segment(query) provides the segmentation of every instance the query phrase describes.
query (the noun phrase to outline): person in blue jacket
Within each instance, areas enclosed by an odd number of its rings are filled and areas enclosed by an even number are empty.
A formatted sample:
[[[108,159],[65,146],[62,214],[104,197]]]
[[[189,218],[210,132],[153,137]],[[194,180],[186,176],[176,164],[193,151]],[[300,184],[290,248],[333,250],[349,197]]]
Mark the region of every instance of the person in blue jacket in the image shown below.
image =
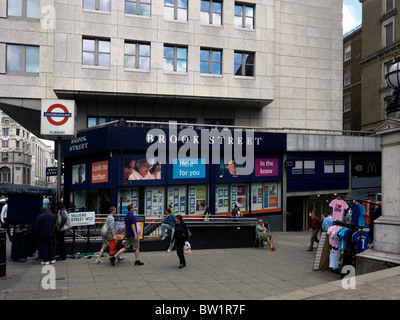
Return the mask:
[[[42,206],[41,211],[36,220],[35,225],[35,234],[37,237],[37,243],[39,251],[43,259],[42,264],[47,265],[50,263],[53,264],[55,263],[54,238],[55,232],[55,226],[56,222],[55,215],[51,212],[47,206]]]
[[[166,216],[161,225],[161,228],[162,236],[161,240],[164,240],[167,236],[166,229],[170,231],[171,236],[171,240],[172,239],[174,235],[176,222],[175,217],[176,216],[172,213],[172,209],[168,207],[166,210]],[[170,252],[172,249],[175,243],[175,241],[173,241],[171,245],[169,247],[167,251],[168,252]]]

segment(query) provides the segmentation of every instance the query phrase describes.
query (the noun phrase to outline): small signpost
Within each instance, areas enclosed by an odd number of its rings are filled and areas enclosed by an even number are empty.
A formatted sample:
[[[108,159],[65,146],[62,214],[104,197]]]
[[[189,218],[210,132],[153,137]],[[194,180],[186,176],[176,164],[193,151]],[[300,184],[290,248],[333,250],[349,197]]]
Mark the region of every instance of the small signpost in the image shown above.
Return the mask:
[[[42,98],[41,109],[41,134],[43,138],[53,140],[57,137],[57,158],[58,162],[57,173],[57,202],[60,203],[61,197],[61,139],[70,139],[76,137],[76,104],[74,100],[43,99]],[[56,171],[52,168],[49,168],[49,173]]]

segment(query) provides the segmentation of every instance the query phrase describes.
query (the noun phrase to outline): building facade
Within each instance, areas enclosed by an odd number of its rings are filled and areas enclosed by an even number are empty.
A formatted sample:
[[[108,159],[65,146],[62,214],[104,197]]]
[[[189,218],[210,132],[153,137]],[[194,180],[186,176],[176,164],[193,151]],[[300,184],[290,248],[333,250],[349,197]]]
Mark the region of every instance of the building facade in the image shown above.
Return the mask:
[[[258,0],[234,2],[220,0],[184,1],[182,7],[175,1],[92,1],[88,0],[64,1],[22,1],[22,6],[14,7],[14,1],[0,0],[0,55],[6,59],[0,59],[0,101],[2,108],[34,134],[39,135],[38,129],[40,102],[41,98],[62,98],[75,100],[78,108],[78,130],[123,116],[132,120],[175,120],[187,122],[281,128],[342,129],[342,1],[305,2]]]
[[[45,187],[49,178],[46,177],[46,167],[54,166],[54,153],[51,147],[47,145],[28,131],[5,113],[1,111],[1,125],[0,123],[1,136],[0,183],[5,184],[20,184]]]
[[[123,213],[128,203],[137,203],[140,213],[152,218],[161,215],[170,201],[183,214],[199,214],[205,204],[211,206],[214,214],[229,213],[236,200],[246,214],[268,216],[275,230],[287,229],[287,212],[295,210],[296,229],[302,229],[312,206],[321,215],[325,209],[326,200],[338,192],[350,195],[353,189],[352,158],[367,159],[367,153],[379,153],[378,139],[346,137],[342,135],[343,121],[343,62],[342,1],[245,0],[239,1],[204,0],[200,1],[156,0],[119,1],[81,0],[21,1],[22,5],[15,7],[15,1],[0,0],[0,57],[0,102],[1,108],[39,137],[41,99],[68,99],[76,102],[78,138],[63,142],[62,159],[65,163],[65,199],[73,206],[105,213],[111,205],[116,205]],[[181,176],[174,176],[174,163],[162,164],[162,179],[133,182],[122,177],[126,159],[129,172],[134,163],[142,163],[148,146],[141,129],[166,128],[169,120],[177,121],[179,129],[209,129],[215,126],[219,133],[226,127],[233,136],[235,129],[251,128],[264,140],[258,147],[254,165],[260,170],[234,181],[221,177],[225,162],[198,168],[203,176],[187,180]],[[115,129],[90,128],[122,117],[129,122],[130,127],[120,126]],[[277,169],[272,175],[262,173],[271,171],[267,164]],[[324,194],[325,198],[313,199]]]
[[[385,110],[392,95],[393,91],[387,84],[385,80],[385,76],[394,60],[394,55],[400,50],[400,22],[397,15],[398,11],[397,9],[400,5],[400,1],[396,0],[381,0],[377,1],[363,0],[359,0],[362,4],[362,18],[363,22],[361,39],[362,43],[362,57],[360,62],[362,69],[362,83],[361,104],[362,108],[361,117],[361,128],[364,130],[372,130],[379,126],[387,117]],[[398,118],[398,114],[394,113],[390,117]]]
[[[361,129],[361,68],[360,64],[361,56],[361,41],[362,27],[358,25],[358,27],[344,35],[343,40],[343,130],[360,131]]]

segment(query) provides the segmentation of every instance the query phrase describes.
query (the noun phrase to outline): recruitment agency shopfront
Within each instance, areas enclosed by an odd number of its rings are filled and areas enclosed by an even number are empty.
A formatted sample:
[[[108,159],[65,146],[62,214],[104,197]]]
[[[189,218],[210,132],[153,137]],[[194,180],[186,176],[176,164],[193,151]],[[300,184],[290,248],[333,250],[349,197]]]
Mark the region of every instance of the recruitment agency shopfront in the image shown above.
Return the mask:
[[[110,206],[116,206],[118,213],[126,213],[128,204],[135,204],[136,214],[143,215],[147,220],[162,217],[167,206],[171,204],[175,213],[187,216],[203,215],[206,205],[210,208],[211,214],[227,216],[236,204],[244,215],[261,216],[273,216],[276,221],[282,221],[283,156],[286,151],[286,134],[249,131],[175,129],[171,126],[162,129],[121,126],[107,126],[80,132],[74,140],[62,140],[62,156],[64,163],[64,202],[70,208],[76,208],[83,211],[94,211],[98,214],[107,214]]]

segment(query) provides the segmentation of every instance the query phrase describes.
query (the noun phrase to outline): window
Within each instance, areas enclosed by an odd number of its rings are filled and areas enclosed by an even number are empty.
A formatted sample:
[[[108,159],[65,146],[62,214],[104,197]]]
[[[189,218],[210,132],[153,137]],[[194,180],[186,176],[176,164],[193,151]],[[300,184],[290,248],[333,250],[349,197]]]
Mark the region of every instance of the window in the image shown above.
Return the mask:
[[[91,10],[95,10],[109,12],[111,11],[111,0],[83,0],[83,9]]]
[[[164,46],[164,70],[166,71],[170,71],[187,72],[187,48],[183,47],[171,46]]]
[[[343,130],[348,131],[352,130],[351,129],[351,121],[344,121],[343,126]]]
[[[351,109],[351,94],[347,95],[346,94],[343,98],[343,110],[344,112],[352,110]]]
[[[84,65],[97,66],[110,67],[110,52],[111,48],[109,40],[91,39],[85,39],[84,37],[83,41],[82,64]]]
[[[7,59],[6,66],[8,71],[14,72],[39,73],[39,46],[29,46],[21,45],[7,44],[7,53],[6,51]]]
[[[7,140],[2,140],[2,147],[4,148],[8,148],[9,146],[9,141]]]
[[[40,0],[8,0],[7,3],[7,12],[8,16],[24,17],[29,18],[40,19]]]
[[[3,136],[8,136],[9,134],[9,128],[3,128],[2,131]]]
[[[206,49],[201,49],[200,52],[200,73],[211,74],[222,74],[222,51],[220,50]]]
[[[392,44],[394,41],[394,25],[393,20],[385,25],[384,26],[384,46],[388,46]]]
[[[11,180],[11,173],[10,169],[6,167],[2,167],[0,170],[0,182],[4,183],[12,181]],[[3,152],[2,161],[8,161],[8,154],[6,154],[7,156],[5,160],[4,158],[4,154]]]
[[[254,53],[240,52],[235,52],[234,55],[234,75],[241,76],[254,76],[254,63],[255,55]]]
[[[349,45],[346,45],[344,49],[345,49],[344,60],[345,61],[350,60],[351,58],[351,44],[347,44]]]
[[[20,141],[16,141],[16,148],[20,148]]]
[[[20,130],[18,127],[16,130],[16,135],[19,136],[20,134]]]
[[[206,24],[222,25],[222,1],[214,0],[202,0],[201,3],[200,22]]]
[[[164,0],[164,18],[174,20],[187,21],[188,9],[188,0]]]
[[[150,16],[151,14],[151,0],[126,0],[125,3],[125,13],[128,14],[144,16]]]
[[[8,162],[8,153],[7,152],[3,152],[2,155],[2,162]]]
[[[150,69],[150,44],[138,43],[133,43],[126,42],[125,45],[124,68],[142,69]]]
[[[344,84],[345,86],[351,84],[351,70],[349,69],[347,70],[345,70],[344,73]]]
[[[394,0],[384,0],[384,4],[385,8],[384,9],[384,13],[386,13],[394,9]]]
[[[234,26],[238,28],[254,29],[254,15],[255,7],[250,5],[244,4],[240,4],[236,3],[235,5],[235,9]]]

